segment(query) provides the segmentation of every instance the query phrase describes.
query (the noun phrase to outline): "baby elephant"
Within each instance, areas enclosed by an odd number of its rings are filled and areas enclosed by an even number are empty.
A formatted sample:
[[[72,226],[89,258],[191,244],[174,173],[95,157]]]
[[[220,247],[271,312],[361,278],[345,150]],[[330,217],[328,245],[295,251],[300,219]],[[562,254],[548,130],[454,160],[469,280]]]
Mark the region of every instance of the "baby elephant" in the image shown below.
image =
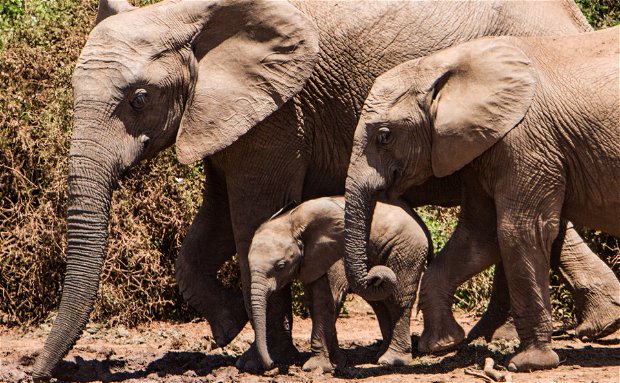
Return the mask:
[[[312,356],[304,365],[304,371],[320,368],[325,372],[332,370],[340,361],[335,325],[339,309],[348,288],[342,260],[344,249],[344,197],[326,197],[305,202],[292,210],[269,220],[256,231],[249,252],[248,260],[251,273],[251,293],[252,315],[257,348],[265,370],[274,367],[266,343],[266,304],[270,295],[288,284],[294,279],[299,279],[304,285],[312,320],[311,350]],[[375,216],[370,233],[369,266],[384,265],[395,271],[397,279],[393,294],[381,301],[369,301],[377,316],[383,338],[379,360],[379,364],[402,365],[411,362],[410,316],[424,262],[432,253],[432,244],[426,228],[420,219],[411,209],[401,202],[378,202],[374,211]]]

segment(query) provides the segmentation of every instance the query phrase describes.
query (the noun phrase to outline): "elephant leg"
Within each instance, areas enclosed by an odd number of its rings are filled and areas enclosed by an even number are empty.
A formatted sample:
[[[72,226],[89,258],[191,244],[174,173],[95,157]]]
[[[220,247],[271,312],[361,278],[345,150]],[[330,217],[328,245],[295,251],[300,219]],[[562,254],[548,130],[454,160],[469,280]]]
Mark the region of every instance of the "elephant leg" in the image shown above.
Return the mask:
[[[412,353],[410,327],[410,321],[413,299],[409,299],[405,304],[398,299],[391,297],[383,303],[389,314],[391,334],[390,338],[384,338],[384,342],[387,343],[387,349],[378,359],[378,364],[397,366],[408,365],[412,360]]]
[[[262,157],[264,149],[255,151],[246,151],[242,160],[236,157],[226,160],[236,164],[243,163],[244,168],[236,167],[234,171],[227,171],[226,176],[233,229],[240,270],[242,286],[247,312],[251,312],[249,302],[250,273],[248,263],[248,251],[254,233],[259,226],[290,201],[300,201],[305,171],[304,164],[297,164],[294,156],[286,157],[286,153],[279,153],[278,160],[274,158],[269,161]],[[293,344],[291,332],[293,324],[290,287],[285,287],[271,295],[267,307],[267,315],[270,324],[267,333],[267,341],[271,356],[276,363],[289,364],[297,358],[298,352]],[[237,367],[242,370],[257,370],[262,364],[255,349],[253,346],[237,360]],[[269,174],[269,182],[265,184],[265,174]],[[244,148],[249,142],[242,142],[240,147]]]
[[[188,303],[208,320],[216,343],[220,346],[226,346],[243,328],[248,320],[241,291],[224,287],[217,279],[217,273],[221,266],[235,254],[235,246],[229,209],[226,185],[222,175],[206,160],[205,165],[206,179],[202,205],[192,223],[184,239],[176,265],[176,278],[181,294]]]
[[[369,301],[365,301],[370,305],[374,312],[378,322],[382,337],[382,341],[377,354],[377,360],[387,351],[392,337],[393,324],[388,309],[383,301]]]
[[[424,329],[421,335],[418,348],[422,352],[438,352],[453,348],[464,339],[464,331],[455,320],[452,314],[451,307],[456,289],[463,282],[499,261],[499,256],[496,232],[495,210],[492,200],[481,197],[482,193],[474,192],[470,198],[465,198],[459,216],[459,221],[452,236],[440,253],[430,264],[423,276],[420,289],[419,306],[423,313],[424,321]]]
[[[559,270],[574,298],[576,313],[578,324],[575,331],[575,335],[580,338],[597,339],[615,332],[620,326],[620,283],[610,268],[598,256],[594,254],[569,222],[566,228],[566,233],[559,262]]]
[[[341,259],[336,262],[327,270],[326,275],[328,279],[331,291],[332,296],[336,309],[336,314],[335,318],[336,320],[341,310],[345,300],[348,289],[348,284],[345,272],[344,263],[342,259]]]
[[[563,192],[560,188],[539,190],[544,186],[540,185],[529,190],[515,190],[517,194],[501,195],[497,201],[498,227],[498,238],[509,289],[512,313],[521,342],[520,351],[510,360],[509,369],[513,371],[526,371],[553,368],[559,364],[559,357],[550,347],[552,330],[553,330],[549,289],[549,275],[552,244],[560,232],[560,216]]]
[[[335,324],[337,313],[337,300],[333,296],[330,282],[326,274],[317,279],[306,287],[306,291],[310,293],[310,309],[312,321],[311,348],[311,356],[303,366],[303,371],[311,371],[319,369],[323,372],[332,372],[335,366],[338,362],[339,353],[337,336]]]
[[[486,310],[481,318],[469,332],[467,337],[469,342],[482,336],[488,342],[497,337],[512,338],[517,338],[516,329],[507,321],[510,317],[510,300],[508,287],[502,264],[500,263],[496,264],[493,278],[492,293]],[[496,253],[499,255],[499,246]]]
[[[560,275],[567,286],[573,297],[577,319],[576,336],[589,339],[598,339],[616,331],[620,326],[620,283],[610,268],[595,254],[591,250],[576,231],[572,223],[568,222],[554,242],[552,249],[551,264],[552,270]],[[488,341],[499,338],[512,339],[518,337],[510,316],[510,301],[508,287],[502,264],[496,264],[492,292],[487,310],[468,334],[468,342],[482,336]],[[499,255],[499,246],[496,251]]]

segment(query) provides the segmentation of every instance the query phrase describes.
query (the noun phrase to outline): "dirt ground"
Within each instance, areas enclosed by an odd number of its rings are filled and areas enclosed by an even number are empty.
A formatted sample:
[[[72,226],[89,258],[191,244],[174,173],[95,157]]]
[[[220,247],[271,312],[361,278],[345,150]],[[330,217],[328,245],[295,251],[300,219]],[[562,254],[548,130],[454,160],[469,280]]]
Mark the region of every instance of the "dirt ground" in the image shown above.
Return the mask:
[[[487,344],[482,340],[441,356],[421,356],[414,353],[414,361],[409,367],[390,368],[373,365],[373,358],[378,350],[379,328],[370,308],[359,298],[347,304],[348,314],[339,319],[338,326],[339,341],[348,362],[347,366],[331,374],[301,371],[301,366],[308,357],[311,323],[309,319],[296,318],[294,324],[294,341],[301,354],[295,365],[264,375],[241,373],[234,367],[235,359],[250,346],[254,334],[249,326],[226,348],[213,348],[208,325],[204,322],[177,324],[155,322],[132,330],[121,326],[110,328],[94,325],[89,326],[77,344],[55,372],[59,382],[166,382],[170,383],[203,382],[227,383],[231,382],[292,383],[361,381],[366,382],[485,382],[480,378],[465,374],[465,370],[481,372],[485,357],[491,357],[501,366],[506,366],[515,342],[494,342]],[[569,332],[559,332],[554,338],[554,347],[561,359],[560,367],[551,371],[528,373],[506,373],[508,381],[539,383],[581,382],[586,383],[620,382],[620,331],[596,343],[584,343],[572,337]],[[37,352],[42,345],[49,330],[49,324],[37,328],[21,330],[0,328],[0,382],[27,382]],[[411,321],[414,347],[422,328],[421,315]],[[471,315],[459,314],[456,319],[468,330],[477,320]]]

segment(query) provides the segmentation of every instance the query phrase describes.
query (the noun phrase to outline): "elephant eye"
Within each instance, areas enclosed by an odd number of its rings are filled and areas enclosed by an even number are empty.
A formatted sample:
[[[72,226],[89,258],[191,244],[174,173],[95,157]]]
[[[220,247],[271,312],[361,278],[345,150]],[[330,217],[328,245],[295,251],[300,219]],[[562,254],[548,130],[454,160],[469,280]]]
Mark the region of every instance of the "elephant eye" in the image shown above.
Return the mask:
[[[391,140],[392,139],[392,135],[390,129],[386,127],[382,127],[378,129],[377,137],[377,141],[380,145],[384,145],[388,144]]]
[[[279,260],[275,265],[275,270],[279,272],[280,271],[282,271],[285,267],[286,265],[286,261],[284,260]]]
[[[134,94],[130,102],[130,103],[135,110],[140,110],[144,108],[147,104],[148,100],[148,95],[146,90],[142,89],[138,89]]]

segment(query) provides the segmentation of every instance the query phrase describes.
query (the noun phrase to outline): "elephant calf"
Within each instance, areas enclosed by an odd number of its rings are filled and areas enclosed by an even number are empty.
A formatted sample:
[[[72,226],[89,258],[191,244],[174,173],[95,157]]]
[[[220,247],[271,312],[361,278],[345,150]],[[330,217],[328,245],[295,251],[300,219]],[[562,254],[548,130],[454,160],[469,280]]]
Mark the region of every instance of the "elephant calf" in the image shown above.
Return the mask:
[[[550,346],[552,327],[549,287],[549,268],[553,243],[564,229],[567,220],[620,236],[620,103],[618,86],[620,47],[620,26],[606,30],[567,37],[508,37],[479,39],[398,65],[377,79],[366,101],[357,127],[346,186],[346,267],[353,273],[352,286],[365,285],[363,248],[372,214],[369,201],[381,190],[395,197],[433,177],[444,177],[460,171],[465,184],[464,205],[474,206],[479,215],[492,215],[510,296],[511,309],[521,342],[521,350],[510,360],[509,369],[519,371],[554,368],[560,360]],[[480,230],[470,230],[477,221],[462,214],[449,244],[428,268],[421,283],[420,306],[424,314],[425,328],[420,340],[420,349],[434,351],[438,344],[431,334],[463,332],[460,328],[437,328],[450,304],[452,288],[497,261],[486,252],[476,251],[463,258],[457,243],[485,243]],[[620,323],[617,315],[602,331],[603,335],[616,330]],[[608,295],[615,300],[620,290],[617,282]],[[582,263],[583,271],[595,273]],[[600,317],[608,318],[607,313],[601,312]]]
[[[249,252],[249,265],[251,273],[251,292],[252,316],[256,339],[256,345],[264,368],[269,369],[274,366],[266,345],[266,304],[269,296],[296,278],[302,282],[307,293],[312,321],[311,357],[304,365],[305,371],[320,368],[325,372],[332,370],[334,365],[340,362],[335,323],[339,309],[348,288],[342,260],[344,249],[344,197],[324,197],[303,203],[289,212],[273,218],[262,225],[255,233]],[[411,360],[410,316],[424,262],[432,253],[432,245],[428,231],[418,216],[405,204],[398,202],[377,202],[375,210],[375,217],[370,234],[369,262],[371,266],[382,265],[388,266],[396,273],[397,279],[393,294],[380,301],[368,301],[374,310],[380,325],[383,341],[378,360],[380,364],[397,365],[408,364]]]

